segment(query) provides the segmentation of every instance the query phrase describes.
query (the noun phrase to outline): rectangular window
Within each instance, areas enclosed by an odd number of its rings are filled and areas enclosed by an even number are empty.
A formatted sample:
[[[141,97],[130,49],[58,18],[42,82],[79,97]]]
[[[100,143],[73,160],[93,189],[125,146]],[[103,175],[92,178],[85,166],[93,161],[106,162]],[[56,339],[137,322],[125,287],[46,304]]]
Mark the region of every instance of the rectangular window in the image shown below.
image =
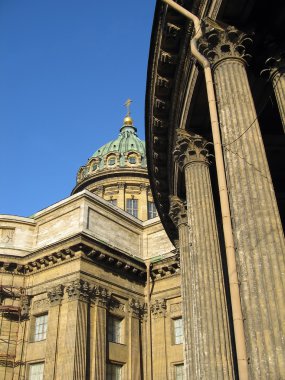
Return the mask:
[[[174,344],[182,344],[183,342],[183,324],[182,317],[175,319],[173,321],[174,342]]]
[[[157,216],[157,212],[154,202],[148,201],[148,219],[151,219],[156,217]]]
[[[33,336],[33,340],[34,342],[44,340],[46,339],[47,328],[48,320],[48,314],[46,314],[39,316],[35,317],[34,332]]]
[[[122,365],[110,363],[107,363],[107,379],[105,380],[121,380],[122,378]]]
[[[118,343],[122,343],[122,328],[123,320],[120,318],[110,315],[108,317],[108,341],[111,342]]]
[[[43,380],[44,372],[44,364],[42,361],[41,363],[37,363],[31,364],[29,366],[29,380]]]
[[[138,200],[136,199],[127,199],[126,211],[130,214],[136,217],[138,217]]]
[[[179,364],[174,366],[175,380],[183,380],[184,378],[184,366],[183,364]]]

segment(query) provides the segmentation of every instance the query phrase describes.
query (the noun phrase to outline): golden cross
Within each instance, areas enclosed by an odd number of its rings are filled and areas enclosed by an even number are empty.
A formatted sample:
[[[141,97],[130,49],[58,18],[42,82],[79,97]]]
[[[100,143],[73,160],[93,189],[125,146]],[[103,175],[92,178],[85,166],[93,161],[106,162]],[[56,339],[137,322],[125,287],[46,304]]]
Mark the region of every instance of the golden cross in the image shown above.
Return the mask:
[[[132,100],[131,99],[127,99],[127,101],[123,104],[126,106],[127,110],[127,116],[130,116],[130,105],[132,102]]]

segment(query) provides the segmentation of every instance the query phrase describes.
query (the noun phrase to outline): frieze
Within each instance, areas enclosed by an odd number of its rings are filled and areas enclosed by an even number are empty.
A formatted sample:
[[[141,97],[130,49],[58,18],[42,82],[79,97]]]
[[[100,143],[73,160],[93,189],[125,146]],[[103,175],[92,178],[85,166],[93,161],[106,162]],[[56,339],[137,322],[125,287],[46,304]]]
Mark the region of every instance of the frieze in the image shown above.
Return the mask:
[[[1,227],[0,230],[0,243],[9,244],[13,243],[14,240],[15,228],[9,228]]]
[[[33,302],[33,311],[43,310],[47,310],[49,307],[49,299],[40,299],[42,300],[37,300]]]

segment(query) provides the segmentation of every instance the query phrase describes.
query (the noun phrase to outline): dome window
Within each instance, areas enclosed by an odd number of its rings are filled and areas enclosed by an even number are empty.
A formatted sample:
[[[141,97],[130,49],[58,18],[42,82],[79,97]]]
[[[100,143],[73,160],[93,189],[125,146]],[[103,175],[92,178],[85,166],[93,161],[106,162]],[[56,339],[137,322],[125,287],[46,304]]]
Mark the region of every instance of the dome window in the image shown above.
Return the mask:
[[[136,164],[136,157],[132,156],[131,157],[130,156],[128,160],[130,164]]]
[[[98,166],[95,162],[92,166],[92,170],[95,171],[97,168]]]
[[[111,166],[115,165],[116,161],[116,159],[114,158],[110,158],[108,161],[108,165]]]

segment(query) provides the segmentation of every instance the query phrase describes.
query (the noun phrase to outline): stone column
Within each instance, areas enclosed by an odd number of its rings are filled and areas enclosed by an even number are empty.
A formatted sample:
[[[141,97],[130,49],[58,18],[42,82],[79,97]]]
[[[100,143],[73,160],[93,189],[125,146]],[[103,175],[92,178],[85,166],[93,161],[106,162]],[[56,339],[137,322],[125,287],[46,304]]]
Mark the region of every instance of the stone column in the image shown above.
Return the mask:
[[[184,218],[179,227],[179,240],[181,252],[182,288],[184,288],[183,310],[185,335],[185,352],[188,363],[186,363],[187,379],[193,378],[202,379],[233,379],[232,353],[228,321],[228,314],[225,295],[221,257],[209,170],[207,143],[202,137],[182,130],[177,130],[177,138],[174,156],[179,165],[180,169],[184,171],[187,203],[187,215],[189,230],[189,245],[185,223],[185,211],[176,199],[176,208],[180,208],[180,218]],[[172,218],[174,218],[175,207],[172,203]],[[190,346],[192,351],[190,355]]]
[[[56,364],[58,341],[58,334],[60,313],[61,301],[62,300],[64,287],[62,285],[58,285],[48,290],[47,295],[50,303],[50,307],[48,313],[48,326],[46,344],[45,362],[44,371],[44,377],[51,380],[56,379]]]
[[[165,331],[166,304],[166,302],[164,299],[156,299],[151,306],[151,315],[148,317],[152,318],[152,342],[153,364],[153,379],[168,379],[167,370],[167,363]]]
[[[132,380],[141,380],[141,371],[142,361],[140,343],[142,336],[140,333],[140,319],[144,310],[143,307],[138,300],[130,299],[129,302],[129,348],[128,371],[128,378]]]
[[[61,372],[57,376],[58,379],[64,378],[65,379],[74,379],[74,380],[87,378],[86,364],[87,360],[87,327],[89,303],[90,287],[88,282],[81,280],[76,280],[66,286],[66,290],[68,297],[68,303],[67,320],[65,334],[65,339],[64,343],[65,347],[65,356],[62,368],[56,372]]]
[[[106,375],[106,355],[107,347],[106,336],[107,332],[106,317],[106,310],[110,299],[110,295],[106,289],[99,286],[95,286],[92,292],[92,302],[90,324],[90,359],[90,379],[105,379]]]
[[[269,58],[266,62],[268,69],[264,70],[269,72],[270,77],[275,94],[277,103],[279,110],[284,132],[285,134],[285,58],[280,56],[278,57],[273,57]]]
[[[213,66],[214,77],[221,130],[232,219],[236,247],[243,313],[245,321],[245,327],[247,351],[249,355],[249,368],[251,375],[250,379],[279,379],[284,378],[285,368],[285,322],[284,255],[285,249],[284,236],[263,142],[245,67],[246,63],[245,43],[251,39],[233,27],[228,27],[223,30],[211,30],[201,42],[201,46]]]

